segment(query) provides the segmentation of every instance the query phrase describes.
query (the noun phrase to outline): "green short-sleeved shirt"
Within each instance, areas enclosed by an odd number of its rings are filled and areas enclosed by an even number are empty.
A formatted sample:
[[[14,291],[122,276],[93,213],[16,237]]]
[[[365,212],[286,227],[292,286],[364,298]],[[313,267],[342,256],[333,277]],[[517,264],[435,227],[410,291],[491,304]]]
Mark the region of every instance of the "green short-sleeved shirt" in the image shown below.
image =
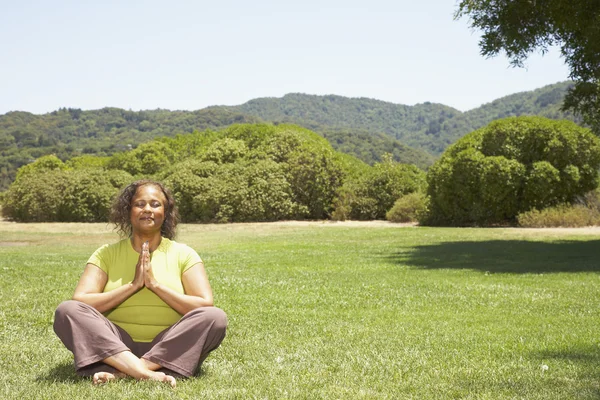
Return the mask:
[[[122,328],[137,342],[151,342],[158,333],[177,322],[181,318],[181,314],[174,310],[150,290],[144,287],[117,307],[104,313],[108,319]],[[157,281],[180,293],[184,293],[181,277],[186,270],[201,261],[199,255],[188,246],[162,237],[160,245],[151,255],[151,261],[153,273]],[[133,248],[129,239],[125,239],[116,243],[102,246],[92,254],[88,262],[99,267],[109,276],[103,292],[108,292],[131,282],[135,275],[135,269],[140,255]]]

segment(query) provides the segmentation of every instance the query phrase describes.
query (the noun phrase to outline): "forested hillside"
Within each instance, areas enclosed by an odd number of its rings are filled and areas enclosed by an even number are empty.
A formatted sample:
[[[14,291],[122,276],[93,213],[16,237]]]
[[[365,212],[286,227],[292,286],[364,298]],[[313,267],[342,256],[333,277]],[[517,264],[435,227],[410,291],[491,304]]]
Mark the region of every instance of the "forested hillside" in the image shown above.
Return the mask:
[[[461,116],[461,112],[455,109],[441,104],[425,103],[412,106],[400,105],[367,98],[349,98],[333,95],[321,96],[293,93],[280,98],[267,98],[255,99],[239,106],[225,107],[225,109],[259,117],[265,120],[297,124],[318,132],[333,128],[341,128],[363,130],[383,133],[408,145],[437,155],[453,141],[449,138],[434,136],[438,125]]]
[[[172,137],[177,135],[210,129],[217,130],[234,124],[261,122],[260,118],[221,108],[208,108],[193,112],[160,110],[134,112],[116,108],[109,108],[87,111],[64,108],[46,115],[36,115],[26,112],[11,112],[0,116],[0,191],[5,190],[15,178],[17,169],[44,155],[54,154],[64,161],[82,155],[108,156],[120,151],[134,148],[141,144],[158,137]],[[377,132],[359,131],[352,129],[333,129],[320,132],[330,140],[334,149],[353,155],[369,164],[381,161],[383,153],[391,153],[395,161],[416,165],[424,170],[433,163],[434,157],[422,151],[411,148],[390,137]]]
[[[413,164],[426,169],[447,146],[466,134],[496,119],[508,116],[538,115],[556,119],[564,118],[578,121],[573,116],[560,111],[561,102],[570,83],[563,82],[533,91],[508,96],[464,113],[444,105],[427,103],[410,106],[394,104],[372,99],[298,94],[289,94],[281,98],[264,98],[252,100],[240,106],[215,106],[196,111],[153,110],[136,112],[115,108],[85,111],[79,109],[65,108],[43,115],[38,115],[18,111],[0,115],[0,191],[5,190],[14,179],[18,168],[44,155],[53,154],[64,160],[83,154],[106,156],[125,149],[133,148],[156,137],[171,137],[180,134],[209,129],[219,129],[238,123],[254,123],[264,121],[278,123],[294,123],[312,130],[327,138],[335,149],[355,156],[369,164],[381,161],[383,153],[392,153],[394,161]]]
[[[530,115],[540,116],[552,119],[567,119],[582,125],[582,119],[574,116],[572,113],[566,113],[561,110],[563,99],[567,91],[573,84],[570,82],[563,82],[547,86],[533,91],[518,93],[501,98],[464,113],[459,119],[465,119],[471,130],[478,129],[497,119],[513,116]],[[464,129],[458,127],[453,129],[448,130],[452,136],[458,138],[464,136]]]
[[[208,129],[214,129],[236,123],[252,123],[259,122],[258,118],[225,110],[205,109],[192,112],[184,111],[155,110],[134,112],[116,108],[105,108],[98,110],[83,111],[79,109],[63,108],[57,111],[42,115],[36,115],[26,112],[10,112],[0,116],[0,191],[5,190],[14,179],[16,171],[20,166],[27,164],[43,155],[54,154],[63,160],[84,154],[104,156],[136,146],[157,137],[170,136]]]
[[[256,116],[269,121],[280,121],[298,124],[318,132],[328,131],[332,128],[341,128],[363,130],[373,133],[380,132],[398,140],[405,144],[428,152],[433,155],[440,155],[449,144],[453,143],[465,134],[484,126],[496,119],[512,116],[531,115],[543,116],[554,119],[566,119],[581,122],[571,114],[560,111],[562,100],[572,82],[562,82],[532,91],[519,93],[504,97],[464,113],[445,105],[429,103],[418,104],[414,106],[401,105],[365,98],[348,98],[334,95],[322,96],[299,94],[288,94],[281,98],[258,98],[239,106],[219,108]]]
[[[324,128],[319,133],[328,140],[335,150],[354,156],[363,161],[371,165],[382,160],[382,156],[386,153],[390,153],[394,161],[415,165],[422,169],[427,169],[436,160],[434,156],[422,150],[410,147],[391,137],[379,132],[371,132],[363,130],[344,128]]]

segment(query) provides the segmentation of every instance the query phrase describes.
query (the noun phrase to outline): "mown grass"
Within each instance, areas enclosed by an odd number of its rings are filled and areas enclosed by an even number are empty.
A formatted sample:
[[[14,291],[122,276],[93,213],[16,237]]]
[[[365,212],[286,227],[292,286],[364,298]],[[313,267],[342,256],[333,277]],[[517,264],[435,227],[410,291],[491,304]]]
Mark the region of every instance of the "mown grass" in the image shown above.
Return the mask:
[[[199,377],[179,382],[175,391],[157,383],[123,380],[98,387],[74,375],[71,355],[52,333],[53,310],[60,301],[69,298],[87,257],[100,245],[117,239],[104,224],[47,224],[25,225],[0,222],[0,399],[286,399],[600,399],[599,274],[600,231],[552,231],[513,229],[471,229],[353,226],[331,223],[311,224],[183,225],[178,239],[196,248],[205,261],[218,304],[229,316],[228,335],[222,346],[205,361]]]

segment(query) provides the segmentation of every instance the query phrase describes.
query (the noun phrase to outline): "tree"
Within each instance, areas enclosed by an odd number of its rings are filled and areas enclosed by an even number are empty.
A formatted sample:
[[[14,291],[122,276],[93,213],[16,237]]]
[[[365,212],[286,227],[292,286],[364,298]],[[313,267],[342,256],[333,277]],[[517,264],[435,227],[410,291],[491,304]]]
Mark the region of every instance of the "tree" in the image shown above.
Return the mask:
[[[349,179],[344,186],[338,190],[337,197],[334,202],[335,210],[333,218],[338,219],[350,218],[360,220],[385,219],[387,213],[398,199],[407,194],[415,192],[423,191],[426,185],[426,177],[424,172],[414,165],[396,163],[392,160],[392,156],[388,153],[383,155],[383,161],[376,164],[355,178]]]
[[[492,58],[504,50],[512,65],[522,67],[530,54],[537,50],[544,53],[552,46],[558,45],[570,69],[570,78],[576,82],[565,98],[563,108],[581,114],[596,134],[600,134],[600,22],[600,2],[585,0],[462,0],[454,17],[460,18],[468,15],[471,27],[484,32],[480,41],[481,55]]]
[[[49,171],[56,170],[62,170],[66,169],[66,166],[59,158],[52,154],[52,155],[43,156],[31,163],[24,166],[19,169],[16,175],[17,180],[21,178],[26,175],[33,175]]]
[[[539,117],[514,117],[496,121],[481,129],[469,134],[447,149],[440,159],[431,167],[427,174],[428,192],[430,197],[429,214],[422,223],[434,225],[450,225],[491,224],[513,222],[518,214],[533,209],[541,209],[563,203],[571,203],[598,185],[598,169],[600,165],[600,140],[588,130],[568,121],[555,121]]]
[[[10,220],[22,222],[103,222],[107,220],[112,200],[122,186],[132,181],[132,177],[124,171],[108,171],[98,168],[94,169],[90,168],[75,170],[55,169],[39,169],[33,173],[20,173],[18,178],[3,195],[3,202],[2,215]]]
[[[142,144],[134,150],[123,153],[117,153],[110,158],[106,164],[107,168],[112,169],[117,169],[125,171],[132,175],[138,175],[140,174],[151,175],[156,173],[163,169],[167,168],[175,157],[175,154],[168,145],[159,141],[153,141]]]
[[[287,180],[281,164],[275,162],[271,160],[240,160],[233,163],[227,163],[218,165],[216,173],[208,178],[201,179],[201,190],[193,199],[193,210],[197,220],[203,222],[233,222],[274,221],[284,219],[302,218],[309,211],[306,207],[294,202],[290,184]]]
[[[255,159],[270,159],[281,165],[287,181],[291,184],[293,202],[308,209],[308,218],[317,219],[328,218],[332,210],[332,204],[337,188],[342,184],[344,173],[342,161],[339,153],[335,152],[327,140],[313,132],[295,125],[280,124],[276,126],[264,124],[247,125],[233,125],[222,133],[231,141],[229,147],[237,141],[243,140],[249,150],[248,157]]]
[[[326,140],[315,133],[297,126],[260,124],[240,124],[223,130],[220,138],[209,144],[204,144],[201,149],[192,150],[193,158],[174,164],[156,175],[170,186],[177,200],[182,219],[187,222],[227,221],[264,221],[305,218],[322,219],[328,217],[337,188],[341,185],[349,163],[362,163],[356,159],[350,160],[335,152]]]

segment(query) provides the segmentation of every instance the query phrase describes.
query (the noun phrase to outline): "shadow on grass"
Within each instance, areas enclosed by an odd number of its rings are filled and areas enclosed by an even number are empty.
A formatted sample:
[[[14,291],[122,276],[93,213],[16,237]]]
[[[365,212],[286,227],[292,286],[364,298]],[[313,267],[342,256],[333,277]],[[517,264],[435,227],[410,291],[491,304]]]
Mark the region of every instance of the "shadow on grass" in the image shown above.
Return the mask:
[[[577,375],[578,379],[592,384],[582,384],[582,389],[592,396],[587,398],[600,399],[600,386],[597,380],[600,368],[600,349],[596,346],[591,346],[587,348],[580,348],[549,350],[540,352],[536,355],[544,365],[548,367],[548,373],[552,374],[554,369],[561,368],[555,364],[562,364],[562,368],[572,369],[574,367],[578,370]]]
[[[591,347],[588,349],[574,349],[570,350],[566,349],[544,351],[539,353],[538,357],[544,360],[561,360],[576,363],[584,364],[591,367],[600,368],[600,348],[596,347]]]
[[[79,377],[75,372],[74,366],[72,360],[71,362],[65,361],[55,366],[49,371],[37,377],[37,382],[48,383],[75,383],[87,378]]]
[[[600,399],[600,386],[598,382],[598,378],[600,367],[600,349],[596,346],[579,346],[579,347],[555,349],[539,351],[535,350],[527,354],[527,361],[534,361],[533,366],[528,363],[513,367],[525,371],[524,375],[500,374],[490,379],[484,376],[469,376],[465,379],[456,380],[456,384],[460,389],[459,395],[470,394],[469,398],[478,398],[490,393],[498,393],[494,399],[514,398],[526,399],[530,398],[575,399]],[[530,371],[531,366],[536,370]],[[538,393],[545,392],[545,396]]]
[[[393,262],[425,269],[470,269],[493,273],[547,273],[570,272],[600,272],[600,240],[584,241],[567,241],[543,242],[508,240],[493,240],[491,241],[471,241],[451,242],[413,247],[407,252],[399,252],[388,257]]]

